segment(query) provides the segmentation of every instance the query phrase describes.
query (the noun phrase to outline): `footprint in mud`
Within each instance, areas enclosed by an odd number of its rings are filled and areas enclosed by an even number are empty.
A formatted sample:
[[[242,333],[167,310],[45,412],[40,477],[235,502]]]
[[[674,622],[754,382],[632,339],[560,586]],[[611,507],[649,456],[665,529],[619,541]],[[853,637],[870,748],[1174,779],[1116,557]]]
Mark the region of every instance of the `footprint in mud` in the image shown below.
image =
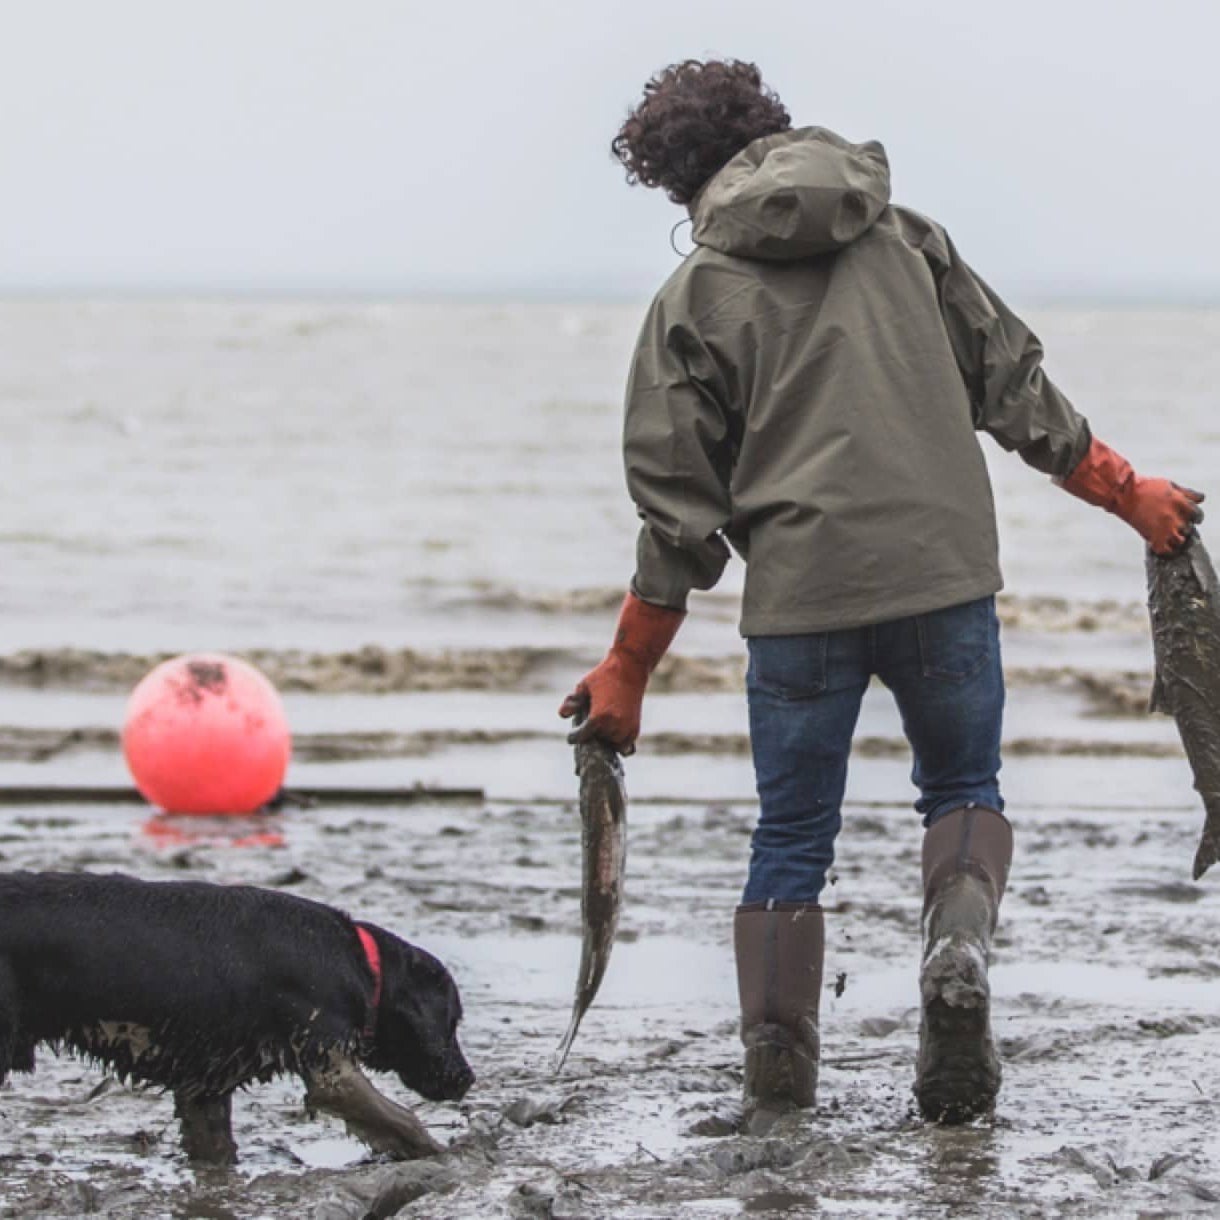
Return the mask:
[[[704,1113],[684,1129],[684,1134],[688,1136],[718,1138],[723,1138],[740,1134],[744,1123],[744,1110],[739,1103],[729,1103],[709,1109],[703,1106]]]
[[[1163,882],[1134,881],[1122,883],[1111,888],[1112,892],[1126,896],[1176,904],[1189,904],[1198,902],[1207,895],[1207,890],[1201,886],[1187,882]]]
[[[819,1209],[819,1200],[817,1196],[810,1194],[785,1190],[771,1190],[750,1197],[742,1202],[741,1209],[744,1214],[754,1216],[768,1215],[772,1214],[789,1217],[812,1214]]]

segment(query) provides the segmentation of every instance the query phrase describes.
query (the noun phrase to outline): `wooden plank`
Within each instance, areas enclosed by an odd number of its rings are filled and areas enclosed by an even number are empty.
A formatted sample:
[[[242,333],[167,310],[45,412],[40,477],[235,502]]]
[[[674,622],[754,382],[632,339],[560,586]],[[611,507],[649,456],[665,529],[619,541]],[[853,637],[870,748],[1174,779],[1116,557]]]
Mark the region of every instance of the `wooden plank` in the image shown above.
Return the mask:
[[[320,786],[316,787],[296,787],[285,792],[279,808],[290,809],[296,807],[329,804],[388,805],[434,803],[482,803],[485,799],[484,790],[476,788],[436,788],[419,786],[407,788]],[[135,788],[124,786],[64,785],[2,785],[0,789],[0,806],[63,804],[148,804]]]

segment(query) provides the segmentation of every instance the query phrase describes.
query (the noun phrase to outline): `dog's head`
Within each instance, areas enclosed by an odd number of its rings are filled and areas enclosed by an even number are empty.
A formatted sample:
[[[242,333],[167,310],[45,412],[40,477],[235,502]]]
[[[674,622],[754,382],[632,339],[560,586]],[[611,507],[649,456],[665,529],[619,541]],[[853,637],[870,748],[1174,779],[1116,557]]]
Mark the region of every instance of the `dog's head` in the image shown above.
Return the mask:
[[[458,1044],[457,1027],[463,1014],[458,989],[447,969],[432,955],[375,926],[364,924],[376,939],[380,951],[383,979],[372,1050],[363,1060],[371,1070],[396,1073],[406,1086],[429,1100],[459,1100],[476,1079]]]

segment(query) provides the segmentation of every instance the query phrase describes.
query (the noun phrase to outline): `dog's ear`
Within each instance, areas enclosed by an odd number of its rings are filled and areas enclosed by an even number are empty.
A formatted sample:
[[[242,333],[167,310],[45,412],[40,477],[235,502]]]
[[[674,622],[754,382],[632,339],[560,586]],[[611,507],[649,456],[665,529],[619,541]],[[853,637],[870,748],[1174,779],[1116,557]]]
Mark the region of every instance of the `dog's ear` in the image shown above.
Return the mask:
[[[424,950],[405,942],[400,942],[404,951],[401,958],[404,969],[408,1006],[417,1014],[421,1038],[426,1041],[436,1039],[439,1044],[446,1044],[453,1039],[462,1016],[461,1000],[455,983],[449,972],[439,960]]]
[[[436,958],[424,950],[408,944],[412,973],[424,991],[435,999],[443,1002],[444,1014],[442,1023],[448,1031],[453,1031],[463,1016],[460,994],[449,970]]]
[[[361,923],[376,941],[381,958],[382,988],[378,1020],[379,1041],[388,1040],[397,1049],[409,1042],[417,1045],[425,1053],[439,1054],[452,1038],[461,1015],[461,1004],[455,984],[445,967],[429,953],[374,925]]]
[[[366,1061],[372,1069],[393,1071],[409,1087],[436,1101],[461,1095],[473,1077],[457,1042],[457,1027],[462,1014],[459,992],[447,969],[431,954],[370,925],[369,930],[376,936],[383,963],[383,990],[373,1051]]]

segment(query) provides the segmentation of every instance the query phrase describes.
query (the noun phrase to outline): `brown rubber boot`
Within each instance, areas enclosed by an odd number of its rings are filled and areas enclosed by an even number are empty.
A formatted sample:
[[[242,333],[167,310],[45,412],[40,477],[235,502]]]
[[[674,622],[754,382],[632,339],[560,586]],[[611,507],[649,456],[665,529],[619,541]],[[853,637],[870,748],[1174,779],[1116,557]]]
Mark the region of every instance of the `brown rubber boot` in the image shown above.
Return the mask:
[[[918,1058],[914,1090],[922,1115],[930,1121],[959,1124],[991,1111],[1000,1086],[1001,1068],[990,1030],[990,993],[987,975],[992,937],[1012,855],[1012,829],[1001,813],[973,804],[945,815],[926,832],[923,848],[924,907],[923,914],[924,953],[920,979],[922,1010]]]
[[[778,1114],[796,1107],[812,1107],[815,1102],[819,1051],[818,1012],[823,966],[824,928],[822,908],[815,904],[771,902],[738,907],[734,921],[734,937],[741,1010],[741,1035],[745,1048],[744,1098],[747,1122],[760,1133]]]

